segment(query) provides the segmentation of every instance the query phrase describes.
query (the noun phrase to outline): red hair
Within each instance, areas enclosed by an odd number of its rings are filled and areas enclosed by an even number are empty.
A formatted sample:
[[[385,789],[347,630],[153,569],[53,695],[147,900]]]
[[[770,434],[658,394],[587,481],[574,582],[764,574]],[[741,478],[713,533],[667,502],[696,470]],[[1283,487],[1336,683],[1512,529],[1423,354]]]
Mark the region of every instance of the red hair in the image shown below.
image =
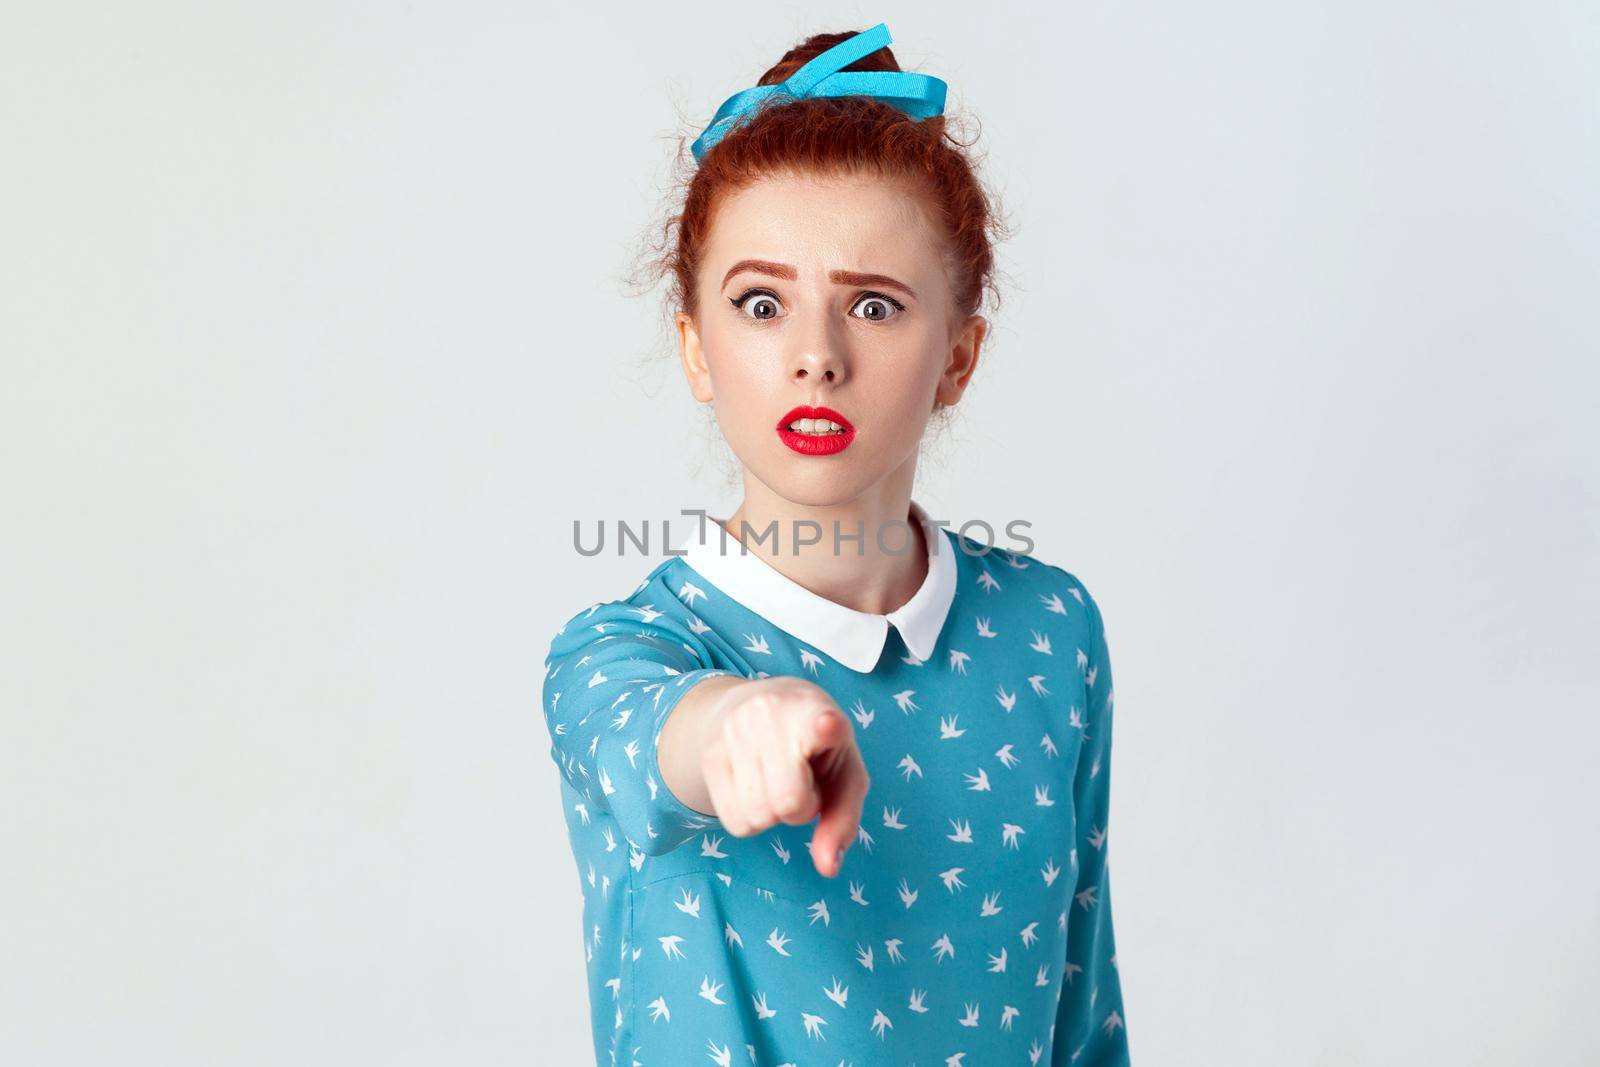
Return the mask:
[[[946,269],[957,323],[978,312],[987,291],[998,306],[993,241],[1004,236],[1002,223],[964,145],[948,133],[945,115],[917,120],[889,104],[866,96],[804,98],[766,104],[742,120],[708,151],[687,179],[680,212],[665,223],[666,251],[654,262],[655,275],[670,277],[675,307],[698,318],[695,282],[719,199],[765,178],[795,174],[836,175],[869,174],[904,183],[920,192],[931,218],[943,224]],[[777,85],[811,59],[854,33],[826,33],[813,35],[788,52],[757,81],[759,85]],[[842,68],[849,71],[901,71],[887,45]],[[680,159],[693,156],[680,146]]]

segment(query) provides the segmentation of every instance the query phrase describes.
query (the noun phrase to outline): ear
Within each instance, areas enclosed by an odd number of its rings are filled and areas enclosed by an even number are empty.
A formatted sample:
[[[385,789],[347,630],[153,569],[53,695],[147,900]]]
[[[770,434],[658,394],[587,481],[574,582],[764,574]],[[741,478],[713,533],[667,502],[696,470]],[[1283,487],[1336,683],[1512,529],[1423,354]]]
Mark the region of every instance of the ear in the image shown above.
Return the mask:
[[[711,377],[697,329],[691,316],[685,312],[678,312],[675,316],[679,334],[681,363],[692,394],[699,403],[707,403],[713,400]]]
[[[966,322],[954,340],[945,369],[935,394],[936,406],[952,406],[958,403],[976,367],[981,347],[989,326],[988,322],[982,315],[973,315]]]

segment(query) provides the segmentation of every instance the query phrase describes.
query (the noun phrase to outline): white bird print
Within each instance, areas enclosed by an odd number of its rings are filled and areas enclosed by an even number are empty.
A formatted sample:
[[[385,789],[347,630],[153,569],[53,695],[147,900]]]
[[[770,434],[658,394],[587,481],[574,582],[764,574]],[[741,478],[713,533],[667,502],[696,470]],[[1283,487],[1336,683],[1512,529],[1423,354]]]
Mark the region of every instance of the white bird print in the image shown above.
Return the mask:
[[[999,555],[1008,565],[1017,570],[1022,570],[1026,569],[1030,566],[1030,562],[1023,558],[1012,552],[1002,550]]]
[[[947,624],[934,631],[914,612],[917,632],[947,634],[923,660],[902,643],[871,672],[843,670],[823,625],[782,630],[685,567],[643,581],[627,601],[596,604],[608,613],[567,625],[567,640],[545,664],[544,708],[560,770],[575,790],[565,803],[585,892],[610,904],[609,887],[652,886],[620,927],[616,908],[585,909],[583,949],[592,988],[614,1007],[616,1065],[693,1062],[696,1044],[723,1067],[744,1047],[750,1067],[891,1063],[981,1067],[996,1040],[1019,1062],[1026,1043],[1031,1065],[1082,1063],[1103,1043],[1119,1049],[1123,1024],[1116,955],[1066,936],[1070,921],[1107,923],[1109,897],[1079,863],[1108,849],[1102,789],[1110,763],[1111,669],[1097,658],[1100,636],[1091,599],[1056,570],[1004,554],[962,561]],[[901,785],[886,775],[866,799],[881,810],[878,822],[866,812],[852,835],[868,852],[845,864],[843,899],[794,865],[793,843],[807,846],[808,827],[775,827],[762,844],[730,834],[720,821],[674,804],[655,765],[652,728],[701,667],[746,678],[798,675],[819,682],[826,666],[830,693],[869,748],[869,766],[898,768]],[[843,1022],[838,1056],[766,1047],[753,1031],[763,1019],[805,1046],[825,1040],[829,1021]],[[855,1012],[848,1009],[855,964],[875,983],[879,947],[888,973],[906,970],[906,983],[858,993]],[[956,955],[952,930],[1007,913],[1013,916]],[[1051,690],[1056,671],[1024,657],[1026,650],[1051,659],[1059,637],[1070,671],[1059,700]],[[632,981],[627,960],[646,958],[652,938],[661,946],[664,975]],[[1043,998],[1084,977],[1069,1034],[1066,1011]],[[663,881],[669,849],[699,868],[694,879]],[[878,725],[874,708],[891,697],[907,722],[903,741],[892,718]],[[877,1056],[851,1045],[862,1040],[860,1016],[884,1045]],[[940,1018],[902,1028],[890,1012],[898,995],[903,1013]],[[917,918],[910,916],[924,885],[947,889],[931,897]],[[831,905],[841,899],[863,910],[842,909],[840,931],[831,931]],[[698,927],[723,919],[723,946]],[[677,1013],[649,987],[677,989]],[[1024,958],[1009,978],[1011,935]],[[779,958],[744,943],[746,927]],[[774,1018],[803,1019],[805,1038]],[[920,941],[928,954],[914,960],[904,946]],[[907,914],[896,921],[887,901],[898,898]],[[637,1033],[626,1033],[627,1018],[648,1018]],[[895,830],[874,855],[878,829]],[[1060,847],[1072,857],[1064,868],[1053,857]],[[911,748],[931,754],[930,772]],[[984,688],[1005,715],[993,716]],[[596,1034],[613,1021],[601,1010]],[[973,1030],[964,1041],[950,1023]],[[946,652],[947,671],[932,666]]]

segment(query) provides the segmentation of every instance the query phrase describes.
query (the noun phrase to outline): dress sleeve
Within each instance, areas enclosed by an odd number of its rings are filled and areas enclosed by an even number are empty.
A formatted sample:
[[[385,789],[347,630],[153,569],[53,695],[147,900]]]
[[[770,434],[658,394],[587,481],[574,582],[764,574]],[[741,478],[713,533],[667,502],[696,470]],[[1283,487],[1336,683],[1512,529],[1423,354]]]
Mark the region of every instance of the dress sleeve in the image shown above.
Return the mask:
[[[1074,897],[1069,904],[1066,972],[1058,1005],[1051,1067],[1109,1067],[1130,1064],[1113,928],[1107,850],[1113,707],[1112,676],[1102,616],[1094,598],[1084,591],[1091,635],[1083,666],[1088,704],[1073,790],[1077,831],[1076,849],[1079,868]]]
[[[547,658],[542,703],[552,743],[551,754],[566,781],[586,798],[591,811],[607,811],[633,846],[646,855],[662,855],[706,830],[721,828],[721,820],[688,807],[664,785],[657,756],[660,729],[685,692],[704,678],[740,672],[711,667],[707,651],[685,624],[648,606],[614,601],[596,604],[570,619],[555,635]]]

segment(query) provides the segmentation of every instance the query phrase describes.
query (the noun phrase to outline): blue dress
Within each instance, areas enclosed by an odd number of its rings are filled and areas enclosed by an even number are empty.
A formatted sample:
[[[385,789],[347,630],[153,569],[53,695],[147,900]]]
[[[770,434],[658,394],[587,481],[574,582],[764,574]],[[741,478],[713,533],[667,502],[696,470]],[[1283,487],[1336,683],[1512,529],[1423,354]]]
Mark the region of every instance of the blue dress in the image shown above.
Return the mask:
[[[1058,567],[933,526],[915,501],[911,513],[928,530],[929,575],[910,602],[888,616],[858,612],[812,593],[760,558],[771,546],[742,551],[709,517],[626,598],[595,604],[572,617],[555,636],[546,663],[543,704],[583,900],[583,939],[596,1063],[603,1066],[956,1067],[1128,1064],[1129,1057],[1112,922],[1106,846],[1113,698],[1104,624],[1097,604],[1074,575]],[[742,839],[680,801],[663,784],[654,746],[661,726],[687,688],[706,677],[730,674],[747,678],[794,674],[817,683],[848,713],[871,780],[857,836],[834,879],[817,872],[808,844],[816,823],[776,826]]]

